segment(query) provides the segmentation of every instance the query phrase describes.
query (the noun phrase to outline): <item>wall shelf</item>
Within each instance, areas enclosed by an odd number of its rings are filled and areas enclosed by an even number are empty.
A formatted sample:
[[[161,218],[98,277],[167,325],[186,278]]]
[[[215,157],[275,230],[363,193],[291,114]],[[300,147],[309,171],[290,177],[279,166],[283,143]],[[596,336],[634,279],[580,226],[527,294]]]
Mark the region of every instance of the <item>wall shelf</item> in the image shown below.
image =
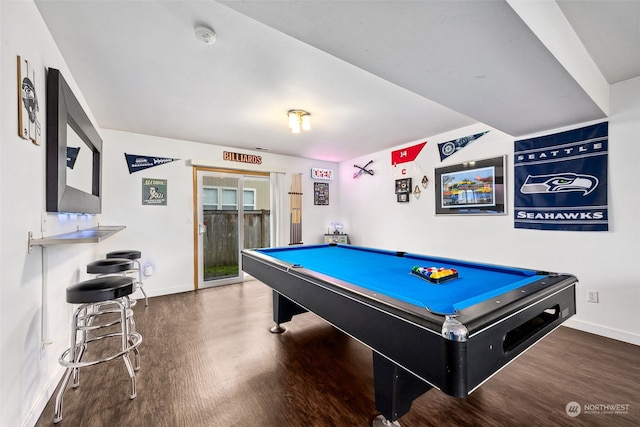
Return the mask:
[[[89,243],[97,243],[126,228],[126,226],[100,226],[92,228],[86,229],[52,236],[34,239],[32,232],[29,232],[28,237],[28,252],[31,253],[33,246],[48,246],[64,244]]]
[[[324,243],[332,243],[349,244],[349,241],[348,234],[338,234],[332,233],[334,234],[324,234]]]

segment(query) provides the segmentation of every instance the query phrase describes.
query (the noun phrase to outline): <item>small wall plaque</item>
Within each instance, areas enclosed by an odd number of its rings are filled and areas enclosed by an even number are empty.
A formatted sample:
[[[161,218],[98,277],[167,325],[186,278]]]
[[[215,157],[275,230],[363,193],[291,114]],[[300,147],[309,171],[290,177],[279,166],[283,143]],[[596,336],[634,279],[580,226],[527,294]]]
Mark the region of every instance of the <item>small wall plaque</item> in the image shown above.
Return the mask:
[[[167,179],[156,179],[142,178],[142,204],[146,205],[167,206]]]

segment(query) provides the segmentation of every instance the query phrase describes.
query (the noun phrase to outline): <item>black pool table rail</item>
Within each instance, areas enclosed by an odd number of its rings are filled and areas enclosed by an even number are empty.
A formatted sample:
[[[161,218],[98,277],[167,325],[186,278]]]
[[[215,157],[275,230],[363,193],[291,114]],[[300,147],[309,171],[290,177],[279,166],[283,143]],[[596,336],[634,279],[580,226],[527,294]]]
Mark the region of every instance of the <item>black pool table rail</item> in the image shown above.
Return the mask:
[[[446,318],[454,318],[465,326],[470,335],[492,323],[498,318],[508,315],[510,311],[515,310],[513,304],[519,301],[525,302],[541,292],[546,293],[552,293],[562,283],[569,284],[577,282],[577,278],[569,274],[562,274],[539,271],[535,274],[542,276],[539,280],[484,301],[480,302],[452,314],[435,312],[427,306],[415,305],[327,275],[316,271],[307,269],[302,264],[294,264],[275,258],[256,250],[244,250],[243,255],[248,255],[270,265],[274,268],[280,269],[303,280],[309,280],[319,286],[325,286],[328,291],[335,291],[347,293],[357,299],[390,311],[395,312],[411,321],[442,333],[442,328]],[[419,258],[419,256],[399,251],[374,250],[367,248],[355,247],[359,250],[365,250],[387,252],[399,257]],[[498,271],[515,268],[493,265],[488,265],[484,268],[494,268]]]

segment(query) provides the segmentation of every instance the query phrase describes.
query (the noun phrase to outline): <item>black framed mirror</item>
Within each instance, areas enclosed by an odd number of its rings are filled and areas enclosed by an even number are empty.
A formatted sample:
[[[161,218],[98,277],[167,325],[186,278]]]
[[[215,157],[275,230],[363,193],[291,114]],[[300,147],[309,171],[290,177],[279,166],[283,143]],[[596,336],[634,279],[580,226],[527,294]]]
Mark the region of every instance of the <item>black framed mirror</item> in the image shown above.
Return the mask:
[[[46,179],[46,212],[58,212],[96,214],[101,212],[101,160],[102,140],[85,112],[59,70],[50,67],[47,76],[47,116]]]

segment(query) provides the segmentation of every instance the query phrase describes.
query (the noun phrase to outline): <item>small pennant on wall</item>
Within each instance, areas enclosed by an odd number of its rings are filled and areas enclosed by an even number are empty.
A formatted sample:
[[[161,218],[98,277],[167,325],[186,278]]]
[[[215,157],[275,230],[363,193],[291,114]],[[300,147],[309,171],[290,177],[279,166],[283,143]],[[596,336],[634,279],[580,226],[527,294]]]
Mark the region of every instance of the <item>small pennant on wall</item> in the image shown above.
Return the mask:
[[[479,133],[472,135],[438,144],[438,148],[440,153],[441,162],[442,161],[456,152],[462,149],[475,140],[481,137],[490,131],[484,131],[486,132]]]
[[[427,141],[410,147],[397,150],[391,151],[391,163],[394,167],[399,164],[411,162],[415,161],[417,157],[420,153],[424,146],[426,145]]]
[[[149,156],[136,155],[130,154],[125,153],[125,156],[130,175],[131,173],[157,166],[175,161],[180,159],[174,158],[169,158]]]
[[[71,147],[67,146],[67,167],[71,169],[73,169],[75,165],[79,152],[81,147]]]

